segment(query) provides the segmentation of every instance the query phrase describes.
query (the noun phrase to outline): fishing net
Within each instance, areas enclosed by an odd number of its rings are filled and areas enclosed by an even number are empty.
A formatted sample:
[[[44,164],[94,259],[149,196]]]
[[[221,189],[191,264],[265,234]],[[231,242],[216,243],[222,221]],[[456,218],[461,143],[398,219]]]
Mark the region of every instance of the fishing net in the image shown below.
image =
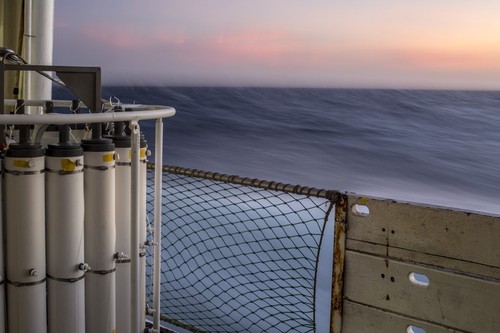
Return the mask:
[[[162,320],[193,331],[224,332],[312,332],[316,330],[315,319],[317,270],[319,253],[324,227],[334,203],[335,192],[304,188],[178,168],[170,168],[170,172],[163,172],[163,191],[161,303]],[[151,223],[153,218],[154,171],[148,171],[148,216]],[[152,257],[150,252],[147,257],[147,302],[151,305],[153,301],[152,288]],[[311,195],[323,196],[318,198]]]

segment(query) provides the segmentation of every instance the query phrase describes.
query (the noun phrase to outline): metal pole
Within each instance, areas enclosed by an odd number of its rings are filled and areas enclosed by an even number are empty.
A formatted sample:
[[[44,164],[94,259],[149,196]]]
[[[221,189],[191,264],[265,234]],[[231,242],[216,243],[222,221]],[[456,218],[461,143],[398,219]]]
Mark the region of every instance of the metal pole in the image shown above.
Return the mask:
[[[162,167],[155,168],[155,183],[154,216],[154,254],[153,287],[154,308],[153,321],[153,328],[159,333],[160,325],[160,295],[161,287],[160,289],[161,277],[161,234],[162,202]],[[163,123],[161,118],[156,119],[155,158],[155,162],[159,167],[163,162],[163,158],[162,154],[163,150]]]
[[[139,246],[140,248],[139,239],[140,201],[140,129],[138,124],[136,121],[132,121],[130,126],[131,128],[131,222],[130,226],[131,230],[130,234],[131,236],[131,294],[131,312],[130,316],[131,324],[131,332],[135,333],[139,333],[144,326],[144,323],[140,323],[140,311],[145,311],[144,309],[140,309],[139,290]]]
[[[25,49],[25,54],[24,59],[30,64],[32,60],[31,54],[32,48],[32,42],[31,44],[32,36],[32,4],[31,0],[27,0],[25,3],[25,29],[24,33]],[[31,84],[32,72],[25,72],[25,83],[23,99],[31,99],[31,93],[32,89]],[[30,115],[29,107],[26,112]]]
[[[41,65],[52,65],[53,59],[53,46],[54,24],[54,5],[55,0],[31,0],[32,4],[32,14],[33,12],[31,34],[34,36],[30,38],[31,46],[31,56],[30,60],[26,59],[30,64]],[[30,99],[50,100],[52,96],[52,81],[40,75],[32,73]]]

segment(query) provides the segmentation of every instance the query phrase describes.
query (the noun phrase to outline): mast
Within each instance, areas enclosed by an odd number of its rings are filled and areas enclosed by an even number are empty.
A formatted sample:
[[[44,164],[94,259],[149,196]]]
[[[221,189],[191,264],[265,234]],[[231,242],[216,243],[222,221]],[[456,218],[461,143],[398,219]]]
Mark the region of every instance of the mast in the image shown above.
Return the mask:
[[[27,36],[26,39],[31,39],[31,56],[30,60],[26,59],[29,63],[39,65],[53,65],[53,45],[54,23],[54,0],[27,0],[32,2],[32,37]],[[34,73],[30,85],[30,98],[37,100],[47,100],[52,98],[52,82],[42,76]]]
[[[52,65],[53,57],[54,5],[54,0],[42,0],[10,1],[0,0],[0,6],[3,10],[0,16],[0,45],[12,49],[15,53],[21,55],[29,64],[46,65]],[[27,79],[28,82],[23,82],[23,76],[19,75],[20,72],[10,71],[6,73],[6,79],[4,91],[4,95],[6,99],[16,99],[20,98],[29,99],[39,99],[46,100],[51,99],[52,91],[52,82],[37,74],[33,73],[31,79]],[[32,112],[28,108],[27,113]]]
[[[22,18],[22,1],[7,1],[1,0],[3,9],[1,16],[3,34],[2,35],[2,46],[12,49],[17,54],[21,54],[22,48]],[[20,79],[19,73],[13,71],[5,72],[4,99],[16,99],[22,97],[18,95]],[[12,111],[6,107],[5,112],[7,113]]]

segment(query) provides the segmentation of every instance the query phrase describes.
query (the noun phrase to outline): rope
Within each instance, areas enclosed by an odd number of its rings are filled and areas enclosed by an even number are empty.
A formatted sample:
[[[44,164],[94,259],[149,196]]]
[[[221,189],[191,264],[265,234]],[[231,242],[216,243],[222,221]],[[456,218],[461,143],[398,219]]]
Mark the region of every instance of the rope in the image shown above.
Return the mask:
[[[328,199],[329,200],[335,202],[340,198],[341,194],[339,191],[305,187],[305,186],[280,183],[264,180],[254,179],[242,177],[235,175],[228,175],[205,171],[174,166],[164,165],[162,168],[162,172],[190,177],[199,178],[246,186],[278,191],[286,193],[290,193],[315,197]],[[150,170],[155,170],[155,164],[148,162],[146,167]]]

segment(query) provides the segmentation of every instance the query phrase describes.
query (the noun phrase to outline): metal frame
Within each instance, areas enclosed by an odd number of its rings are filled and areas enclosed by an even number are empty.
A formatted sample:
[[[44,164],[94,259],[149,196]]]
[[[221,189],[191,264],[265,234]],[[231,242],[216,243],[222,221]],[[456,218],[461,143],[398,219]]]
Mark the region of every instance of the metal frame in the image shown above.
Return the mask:
[[[133,127],[132,136],[132,170],[131,174],[132,180],[131,215],[132,213],[131,228],[132,244],[139,244],[139,238],[138,229],[139,225],[140,199],[137,189],[139,185],[139,181],[140,133],[139,120],[156,119],[155,140],[155,164],[162,165],[163,137],[163,125],[162,118],[175,115],[175,109],[169,107],[155,106],[149,110],[113,113],[71,114],[28,115],[21,114],[17,115],[0,115],[0,124],[58,124],[95,123],[115,121],[131,121]],[[154,258],[154,270],[153,275],[154,287],[154,329],[159,331],[160,315],[160,288],[161,266],[161,253],[160,249],[161,239],[162,193],[162,171],[160,167],[155,174],[155,201]],[[132,293],[131,322],[135,332],[139,332],[140,326],[138,318],[140,309],[138,295],[138,277],[140,273],[138,263],[139,247],[131,246],[131,261]],[[140,109],[145,107],[130,105]],[[69,106],[72,101],[67,101]]]
[[[101,107],[111,106],[101,102],[101,85],[100,68],[92,67],[49,66],[6,64],[0,61],[0,121],[0,125],[12,124],[17,125],[57,125],[87,123],[97,123],[121,121],[130,121],[132,130],[131,165],[131,237],[133,246],[131,246],[131,286],[132,302],[130,319],[132,331],[137,332],[141,330],[139,311],[145,311],[140,309],[139,290],[139,230],[140,210],[139,179],[140,161],[140,133],[139,120],[156,119],[155,140],[155,161],[156,165],[162,165],[163,137],[163,125],[162,118],[170,117],[175,114],[175,109],[167,106],[127,105],[121,105],[127,112],[109,112],[101,113]],[[6,70],[29,71],[43,72],[48,71],[55,72],[65,83],[67,87],[79,96],[92,113],[80,114],[59,114],[55,113],[45,114],[4,114],[5,105],[16,105],[16,100],[4,100],[4,74]],[[154,326],[153,331],[159,332],[160,312],[160,300],[161,254],[160,248],[161,240],[162,190],[162,171],[160,167],[155,175],[156,184],[154,198],[155,205],[154,258],[154,266],[153,279],[155,284],[154,293]],[[70,107],[72,101],[53,100],[54,107]],[[31,106],[45,106],[46,101],[36,100],[27,100],[24,105]]]
[[[155,170],[155,182],[154,215],[155,222],[154,225],[154,251],[153,274],[153,300],[154,302],[153,306],[154,310],[153,317],[153,329],[159,332],[160,328],[160,320],[161,312],[160,314],[161,271],[161,235],[162,199],[162,183],[163,185],[162,177],[163,175],[161,167]],[[163,149],[161,145],[157,145],[158,142],[162,142],[163,130],[162,118],[158,118],[156,121],[155,134],[156,132],[155,151],[155,158],[157,165],[162,165],[162,159]]]
[[[101,112],[101,69],[98,67],[87,67],[65,66],[15,64],[6,64],[0,61],[0,83],[1,87],[0,92],[0,99],[4,100],[4,76],[5,71],[33,71],[41,73],[44,72],[55,72],[66,85],[66,87],[78,96],[87,106],[93,112]],[[0,114],[4,114],[4,106],[3,103],[0,107]]]

